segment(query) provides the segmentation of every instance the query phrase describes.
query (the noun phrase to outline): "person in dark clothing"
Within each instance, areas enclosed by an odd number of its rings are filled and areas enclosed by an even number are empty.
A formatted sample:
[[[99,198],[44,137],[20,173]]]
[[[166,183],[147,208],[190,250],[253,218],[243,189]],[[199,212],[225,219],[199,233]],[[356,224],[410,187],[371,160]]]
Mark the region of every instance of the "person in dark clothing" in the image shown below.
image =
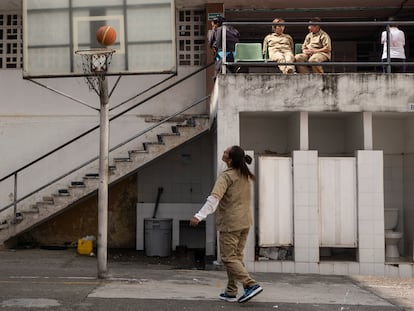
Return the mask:
[[[213,28],[208,31],[208,41],[209,47],[214,51],[212,52],[216,53],[216,47],[213,46],[217,43],[216,42],[217,35],[218,21],[216,17],[215,19],[211,21],[211,26]]]
[[[225,18],[221,16],[217,16],[216,20],[217,20],[216,40],[213,44],[213,49],[217,50],[216,54],[215,73],[214,80],[217,74],[221,72],[221,68],[223,56],[223,44],[222,40],[223,32],[223,27],[222,25],[225,20]],[[233,62],[235,58],[235,46],[239,41],[240,34],[237,29],[230,25],[226,25],[226,62]],[[232,72],[232,67],[228,69]]]

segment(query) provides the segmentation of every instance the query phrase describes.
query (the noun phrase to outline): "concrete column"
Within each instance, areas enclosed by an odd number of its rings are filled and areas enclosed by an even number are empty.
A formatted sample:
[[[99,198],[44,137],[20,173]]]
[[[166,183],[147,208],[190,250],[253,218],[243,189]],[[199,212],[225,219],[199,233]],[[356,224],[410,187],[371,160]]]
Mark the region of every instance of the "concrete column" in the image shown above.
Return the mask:
[[[246,266],[249,271],[255,271],[254,263],[255,261],[255,230],[256,232],[255,225],[256,221],[255,220],[255,213],[254,215],[255,209],[255,200],[254,191],[255,187],[256,186],[252,185],[251,193],[252,192],[251,210],[253,217],[253,224],[250,230],[248,238],[246,244],[244,255],[244,259]],[[255,163],[254,152],[252,151],[245,151],[246,153],[252,157],[253,161],[251,165],[249,165],[249,168],[253,174],[256,174],[255,169]]]
[[[217,139],[216,162],[217,163],[216,170],[216,177],[227,167],[222,160],[221,161],[224,150],[231,146],[240,144],[240,139],[239,126],[240,122],[239,113],[236,107],[230,107],[223,105],[223,102],[219,95],[217,103],[217,134],[218,132]],[[206,231],[211,232],[213,224],[206,222]],[[218,259],[220,258],[220,254],[217,246],[217,251]],[[207,241],[208,246],[210,241]],[[245,246],[249,248],[249,245]],[[208,251],[206,248],[206,253]]]
[[[372,116],[372,112],[363,112],[363,128],[364,146],[364,150],[372,150],[373,148],[373,139]]]
[[[300,128],[300,150],[309,150],[309,129],[308,124],[309,116],[308,112],[300,112],[300,120],[299,124]]]

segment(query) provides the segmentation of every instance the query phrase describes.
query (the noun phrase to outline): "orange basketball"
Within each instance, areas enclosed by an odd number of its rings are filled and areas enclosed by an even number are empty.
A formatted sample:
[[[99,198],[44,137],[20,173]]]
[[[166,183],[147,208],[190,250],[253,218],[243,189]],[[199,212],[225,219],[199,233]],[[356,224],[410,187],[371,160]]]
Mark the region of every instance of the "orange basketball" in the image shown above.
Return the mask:
[[[97,30],[96,35],[97,41],[101,44],[106,46],[114,44],[116,40],[116,32],[114,28],[110,26],[106,25],[104,26],[102,26]]]

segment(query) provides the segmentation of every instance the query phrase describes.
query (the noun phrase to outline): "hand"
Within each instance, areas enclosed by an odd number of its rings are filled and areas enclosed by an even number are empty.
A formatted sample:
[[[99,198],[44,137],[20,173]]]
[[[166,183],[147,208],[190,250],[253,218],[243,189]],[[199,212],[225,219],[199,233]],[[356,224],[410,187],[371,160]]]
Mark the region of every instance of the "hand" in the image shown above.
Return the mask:
[[[199,224],[200,221],[195,217],[192,217],[190,220],[190,226],[195,227]]]
[[[314,51],[309,49],[304,49],[303,52],[307,55],[313,55]]]

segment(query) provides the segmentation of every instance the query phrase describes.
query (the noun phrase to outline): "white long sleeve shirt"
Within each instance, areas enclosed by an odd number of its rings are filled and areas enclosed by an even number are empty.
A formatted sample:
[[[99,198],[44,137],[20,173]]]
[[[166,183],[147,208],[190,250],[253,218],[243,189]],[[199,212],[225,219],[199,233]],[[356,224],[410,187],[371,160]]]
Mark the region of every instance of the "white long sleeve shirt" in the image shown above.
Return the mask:
[[[405,33],[396,27],[390,27],[390,58],[406,59],[404,47],[405,45]],[[383,44],[383,48],[382,59],[387,59],[387,36],[386,31],[383,31],[381,37],[381,43]]]

